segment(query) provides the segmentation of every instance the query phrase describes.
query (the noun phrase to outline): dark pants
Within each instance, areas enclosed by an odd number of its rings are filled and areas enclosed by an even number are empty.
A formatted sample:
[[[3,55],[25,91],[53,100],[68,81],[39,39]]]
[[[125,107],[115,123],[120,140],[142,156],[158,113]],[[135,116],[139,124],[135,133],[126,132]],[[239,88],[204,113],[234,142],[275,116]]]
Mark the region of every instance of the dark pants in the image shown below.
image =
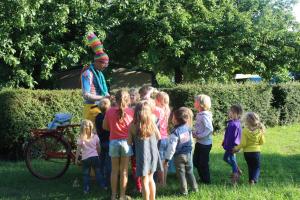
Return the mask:
[[[84,191],[89,191],[90,189],[89,183],[90,181],[90,171],[92,166],[95,171],[96,179],[96,180],[99,186],[101,186],[100,169],[100,160],[98,156],[94,156],[96,157],[90,157],[86,159],[82,160],[83,166],[83,183]]]
[[[232,167],[232,171],[233,173],[237,173],[238,171],[238,167],[235,154],[228,151],[225,151],[224,155],[223,160],[227,163]]]
[[[244,157],[247,163],[248,168],[249,180],[250,181],[255,181],[253,182],[257,183],[259,178],[260,172],[260,152],[245,152],[244,155]]]
[[[176,173],[178,178],[180,182],[180,187],[181,193],[186,194],[188,193],[187,184],[187,180],[194,191],[196,191],[198,187],[193,173],[193,169],[192,162],[191,153],[187,153],[189,154],[180,154],[175,156],[174,159],[176,169]]]
[[[101,187],[107,188],[106,187],[110,186],[111,168],[111,159],[109,155],[109,149],[107,148],[101,148],[101,152],[99,158],[100,156],[100,171],[101,183]]]
[[[210,179],[209,160],[209,154],[211,150],[212,146],[213,145],[204,145],[197,142],[195,145],[195,148],[193,158],[193,163],[197,170],[200,178],[200,182],[208,184],[212,181]]]

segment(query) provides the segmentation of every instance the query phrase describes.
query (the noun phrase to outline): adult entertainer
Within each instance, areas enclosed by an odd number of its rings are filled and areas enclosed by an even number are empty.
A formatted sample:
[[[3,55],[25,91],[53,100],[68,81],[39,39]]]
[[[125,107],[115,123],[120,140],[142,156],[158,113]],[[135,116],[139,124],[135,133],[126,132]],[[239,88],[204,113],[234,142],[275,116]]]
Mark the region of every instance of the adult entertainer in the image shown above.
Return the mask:
[[[102,43],[94,33],[91,33],[87,35],[88,44],[93,50],[95,54],[93,64],[88,65],[84,67],[81,73],[82,93],[84,99],[83,118],[88,119],[95,123],[95,118],[100,112],[99,108],[97,107],[95,102],[101,100],[102,98],[109,97],[108,89],[106,83],[104,76],[102,72],[108,65],[109,61],[108,55],[104,52]]]

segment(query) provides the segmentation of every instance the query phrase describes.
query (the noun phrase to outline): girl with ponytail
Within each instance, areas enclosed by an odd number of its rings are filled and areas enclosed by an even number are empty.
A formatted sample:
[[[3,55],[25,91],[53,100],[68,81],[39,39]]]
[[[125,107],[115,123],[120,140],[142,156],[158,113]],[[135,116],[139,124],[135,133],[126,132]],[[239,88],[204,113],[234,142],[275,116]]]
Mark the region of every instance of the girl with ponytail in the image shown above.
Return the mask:
[[[132,154],[132,149],[127,143],[129,124],[133,121],[134,111],[132,108],[128,107],[130,103],[130,98],[129,93],[125,90],[119,90],[115,96],[116,102],[116,106],[111,107],[106,113],[103,123],[103,129],[110,131],[110,135],[109,154],[111,157],[112,164],[111,181],[111,190],[112,192],[111,199],[114,200],[116,199],[118,180],[120,174],[120,199],[126,199],[126,195],[125,195],[128,177],[128,164],[129,158]]]
[[[234,147],[233,152],[237,152],[241,149],[243,149],[244,153],[244,157],[246,161],[248,166],[249,182],[250,185],[256,184],[258,181],[260,173],[260,159],[261,145],[263,145],[265,141],[265,135],[264,137],[265,128],[263,124],[261,122],[259,117],[256,113],[252,112],[247,112],[244,119],[245,123],[245,127],[242,132],[241,142],[240,145]]]

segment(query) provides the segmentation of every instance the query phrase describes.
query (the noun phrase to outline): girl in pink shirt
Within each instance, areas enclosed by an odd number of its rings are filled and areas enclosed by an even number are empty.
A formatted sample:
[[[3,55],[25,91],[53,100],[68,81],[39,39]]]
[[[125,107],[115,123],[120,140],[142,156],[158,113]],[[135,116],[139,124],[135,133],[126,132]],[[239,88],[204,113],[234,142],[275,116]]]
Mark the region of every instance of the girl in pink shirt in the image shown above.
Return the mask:
[[[83,120],[81,124],[81,132],[80,136],[77,141],[77,149],[76,154],[75,163],[78,164],[78,159],[80,152],[82,153],[83,175],[83,181],[84,193],[88,193],[90,190],[89,182],[90,176],[90,171],[92,166],[94,170],[95,168],[96,180],[100,187],[101,186],[100,175],[100,160],[98,154],[99,156],[100,150],[99,139],[97,135],[92,132],[93,128],[93,122],[89,120]]]
[[[161,139],[159,143],[159,151],[161,160],[164,160],[165,158],[165,154],[168,147],[168,122],[170,115],[169,99],[169,95],[167,93],[163,92],[159,92],[156,96],[155,101],[157,107],[160,108],[161,112],[161,118],[159,121],[159,128],[161,136]],[[162,186],[164,186],[166,185],[167,175],[168,168],[166,166],[164,169],[162,182]]]
[[[103,123],[103,129],[110,131],[110,135],[109,154],[111,157],[112,164],[111,181],[111,186],[112,194],[111,199],[114,200],[116,199],[118,180],[119,172],[120,174],[120,200],[126,199],[126,195],[125,195],[128,177],[128,166],[129,158],[132,154],[132,150],[127,142],[129,125],[133,119],[134,110],[128,107],[130,101],[130,97],[128,92],[124,90],[119,90],[116,94],[116,102],[117,106],[110,108],[106,113]]]

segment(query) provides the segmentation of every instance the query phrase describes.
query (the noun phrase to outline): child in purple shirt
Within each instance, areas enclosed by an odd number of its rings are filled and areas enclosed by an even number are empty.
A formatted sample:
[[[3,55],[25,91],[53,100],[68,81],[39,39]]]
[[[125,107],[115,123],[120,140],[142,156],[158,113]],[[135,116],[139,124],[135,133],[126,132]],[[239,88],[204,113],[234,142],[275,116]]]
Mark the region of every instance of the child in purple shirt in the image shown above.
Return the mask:
[[[243,110],[242,112],[242,107],[239,105],[232,105],[229,110],[228,114],[229,118],[226,129],[223,142],[222,145],[225,151],[224,155],[223,160],[227,163],[232,167],[232,173],[231,180],[233,184],[236,184],[241,174],[241,172],[237,164],[236,157],[232,150],[236,146],[240,144],[242,129],[240,120]]]

